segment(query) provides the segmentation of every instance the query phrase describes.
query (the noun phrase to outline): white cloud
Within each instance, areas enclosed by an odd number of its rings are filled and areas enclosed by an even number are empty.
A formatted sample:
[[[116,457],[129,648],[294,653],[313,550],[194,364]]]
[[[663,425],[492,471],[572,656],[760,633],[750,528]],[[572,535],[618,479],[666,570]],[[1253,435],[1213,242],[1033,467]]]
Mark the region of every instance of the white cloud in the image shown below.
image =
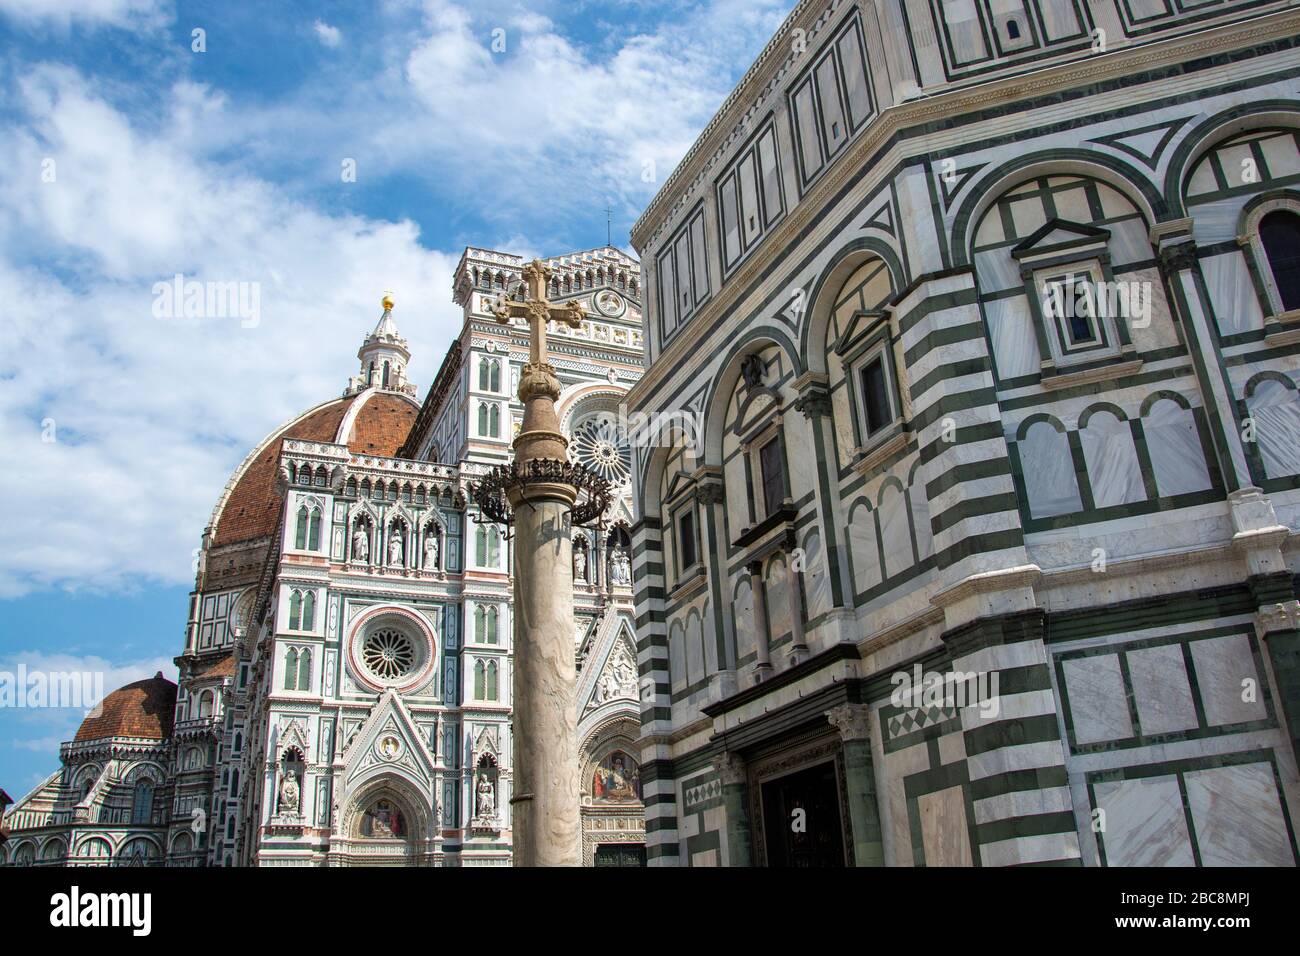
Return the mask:
[[[448,292],[457,255],[424,249],[414,224],[326,214],[285,196],[276,186],[192,156],[183,125],[146,132],[92,93],[82,76],[63,68],[40,67],[20,87],[23,120],[0,134],[0,148],[10,160],[0,170],[0,446],[19,467],[8,474],[26,504],[0,524],[0,598],[46,587],[109,589],[150,582],[192,583],[192,552],[229,473],[255,442],[281,421],[338,394],[356,365],[355,348],[377,319],[383,288],[398,290],[398,324],[412,344],[414,378],[426,386],[458,325]],[[244,329],[237,320],[156,320],[152,314],[153,284],[179,274],[202,280],[256,282],[261,288],[261,322]],[[175,92],[186,108],[226,123],[223,103],[186,85]],[[55,159],[55,182],[41,182],[42,159]],[[42,441],[43,423],[53,423],[55,442]]]
[[[341,41],[341,33],[338,28],[318,19],[314,23],[314,30],[319,41],[325,46],[329,48],[337,48]]]
[[[28,25],[52,24],[65,28],[75,23],[91,26],[101,25],[117,27],[143,27],[160,25],[170,19],[172,5],[171,0],[0,0],[0,12]]]
[[[357,155],[363,183],[394,173],[423,184],[450,207],[489,221],[512,251],[551,251],[574,219],[590,219],[594,241],[603,240],[606,201],[630,219],[657,189],[790,6],[790,0],[725,0],[672,13],[655,33],[608,34],[601,42],[579,45],[543,14],[429,0],[420,9],[420,30],[385,18],[384,50],[371,75],[349,75],[346,84],[307,83],[295,94],[252,104],[194,82],[177,82],[158,109],[128,113],[101,95],[93,79],[66,67],[25,63],[0,140],[0,365],[0,444],[10,462],[7,491],[25,503],[0,522],[0,599],[44,588],[116,589],[154,583],[182,585],[193,581],[192,555],[222,486],[253,444],[279,423],[338,393],[355,367],[355,348],[376,320],[382,289],[397,291],[397,320],[413,349],[412,376],[426,388],[460,323],[448,291],[460,249],[430,250],[410,220],[387,222],[323,209],[348,207],[329,191],[357,188],[339,181],[339,157]],[[157,320],[151,312],[153,286],[178,274],[203,280],[259,283],[261,322],[243,329],[237,320]],[[96,0],[87,8],[118,16],[164,8],[139,2]],[[491,53],[491,29],[506,28],[507,52]],[[0,0],[0,11],[25,6],[24,0]],[[656,182],[641,179],[647,161],[655,166]],[[480,231],[465,240],[492,245]],[[41,181],[49,159],[55,181]],[[51,9],[81,7],[57,0]]]
[[[393,148],[450,158],[448,165],[480,184],[490,180],[494,199],[505,191],[501,207],[537,214],[562,208],[577,210],[594,205],[592,187],[635,208],[653,195],[729,93],[740,74],[789,11],[789,0],[723,0],[670,17],[656,33],[611,34],[608,53],[573,44],[547,17],[524,13],[504,22],[505,52],[493,52],[493,19],[446,0],[426,0],[424,33],[404,60],[407,90],[432,122],[404,122],[394,127]]]

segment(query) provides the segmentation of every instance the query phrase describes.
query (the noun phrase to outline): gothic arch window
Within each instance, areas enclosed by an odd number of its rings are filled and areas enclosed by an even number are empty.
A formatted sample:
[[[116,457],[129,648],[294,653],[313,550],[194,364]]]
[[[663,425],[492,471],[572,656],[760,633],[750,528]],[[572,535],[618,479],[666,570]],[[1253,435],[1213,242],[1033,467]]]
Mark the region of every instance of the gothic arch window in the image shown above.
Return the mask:
[[[499,699],[498,692],[498,666],[496,661],[490,661],[487,666],[486,671],[486,699],[496,701]]]
[[[298,661],[299,656],[296,648],[291,648],[286,652],[285,665],[284,690],[297,690]]]
[[[294,549],[301,550],[318,551],[320,546],[321,520],[321,512],[319,506],[314,503],[301,503],[297,513]]]
[[[386,388],[390,386],[390,363],[386,360],[383,364],[382,377],[382,386]]]
[[[298,662],[298,670],[297,689],[301,691],[310,691],[312,688],[311,670],[312,658],[311,651],[305,648],[300,651]]]
[[[488,431],[488,407],[486,403],[480,403],[478,409],[478,433],[482,436],[487,435]]]
[[[497,529],[492,526],[480,525],[476,532],[476,560],[479,567],[496,568],[499,562],[499,535]]]
[[[239,779],[239,769],[233,768],[231,774],[229,791],[229,796],[234,797],[238,795]]]
[[[476,700],[482,700],[486,698],[485,665],[483,660],[477,660],[474,666],[474,696]]]
[[[489,409],[489,433],[491,437],[499,437],[500,433],[500,410],[498,406],[494,404]]]
[[[154,789],[153,781],[149,779],[142,779],[136,783],[133,796],[132,819],[132,824],[147,824],[151,822],[153,809]]]
[[[310,630],[314,629],[315,591],[302,591],[294,589],[290,594],[289,607],[289,630]]]
[[[210,690],[206,690],[201,695],[199,699],[199,705],[198,716],[200,719],[212,717],[214,708],[214,693]]]
[[[486,611],[485,616],[485,642],[491,644],[496,644],[498,641],[498,609],[494,606],[489,606]]]
[[[1264,215],[1259,224],[1259,236],[1283,311],[1300,310],[1300,214],[1290,209],[1276,209]]]

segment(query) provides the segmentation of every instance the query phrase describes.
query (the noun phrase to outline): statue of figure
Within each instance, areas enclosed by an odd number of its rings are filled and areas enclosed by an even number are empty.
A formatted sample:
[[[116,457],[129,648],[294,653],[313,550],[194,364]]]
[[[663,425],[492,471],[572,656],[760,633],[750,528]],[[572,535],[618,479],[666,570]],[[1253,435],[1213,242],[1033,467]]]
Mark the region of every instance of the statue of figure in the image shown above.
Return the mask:
[[[587,562],[585,549],[581,547],[576,547],[573,552],[574,572],[574,579],[580,581],[586,581],[586,574]]]
[[[631,581],[630,558],[627,552],[620,550],[619,559],[619,563],[621,583],[625,585],[630,585]]]
[[[398,567],[402,566],[402,543],[400,530],[394,529],[389,542],[389,565],[393,567]]]
[[[424,553],[423,566],[425,570],[435,570],[438,568],[439,550],[439,544],[436,530],[430,529],[426,534],[424,549]]]
[[[300,794],[300,790],[296,775],[288,771],[284,776],[281,787],[281,803],[280,808],[281,812],[290,814],[298,812]]]
[[[353,559],[357,561],[364,562],[368,560],[368,536],[364,528],[358,528],[354,534],[352,544],[352,551]]]
[[[479,781],[476,788],[476,816],[481,819],[491,819],[495,814],[495,802],[492,783],[486,771],[479,774]]]
[[[621,547],[615,546],[610,559],[612,584],[625,585],[629,583],[629,572],[627,559],[625,553]]]

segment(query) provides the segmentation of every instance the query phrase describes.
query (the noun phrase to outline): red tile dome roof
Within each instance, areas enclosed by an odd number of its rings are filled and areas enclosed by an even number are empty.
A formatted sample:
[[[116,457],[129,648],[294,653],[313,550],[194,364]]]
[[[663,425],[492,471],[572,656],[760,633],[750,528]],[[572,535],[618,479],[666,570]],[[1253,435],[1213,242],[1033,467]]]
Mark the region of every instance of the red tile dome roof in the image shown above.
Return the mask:
[[[236,471],[214,513],[211,546],[223,546],[267,537],[275,532],[281,501],[275,490],[276,476],[283,439],[294,439],[345,444],[353,454],[393,457],[407,437],[419,411],[419,405],[405,394],[371,389],[352,396],[333,400],[317,406],[277,429],[250,454]]]
[[[92,713],[84,719],[74,739],[78,741],[97,740],[114,737],[125,737],[163,740],[169,737],[173,726],[178,685],[163,677],[160,671],[152,678],[135,682],[110,693]]]

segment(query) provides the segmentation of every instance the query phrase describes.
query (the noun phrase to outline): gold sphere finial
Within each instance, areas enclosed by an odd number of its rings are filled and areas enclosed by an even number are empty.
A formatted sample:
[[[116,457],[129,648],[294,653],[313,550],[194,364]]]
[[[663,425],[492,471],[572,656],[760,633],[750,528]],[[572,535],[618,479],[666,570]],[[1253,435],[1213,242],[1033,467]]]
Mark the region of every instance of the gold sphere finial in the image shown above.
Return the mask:
[[[391,310],[394,305],[394,300],[391,291],[386,291],[381,303],[384,310]]]

